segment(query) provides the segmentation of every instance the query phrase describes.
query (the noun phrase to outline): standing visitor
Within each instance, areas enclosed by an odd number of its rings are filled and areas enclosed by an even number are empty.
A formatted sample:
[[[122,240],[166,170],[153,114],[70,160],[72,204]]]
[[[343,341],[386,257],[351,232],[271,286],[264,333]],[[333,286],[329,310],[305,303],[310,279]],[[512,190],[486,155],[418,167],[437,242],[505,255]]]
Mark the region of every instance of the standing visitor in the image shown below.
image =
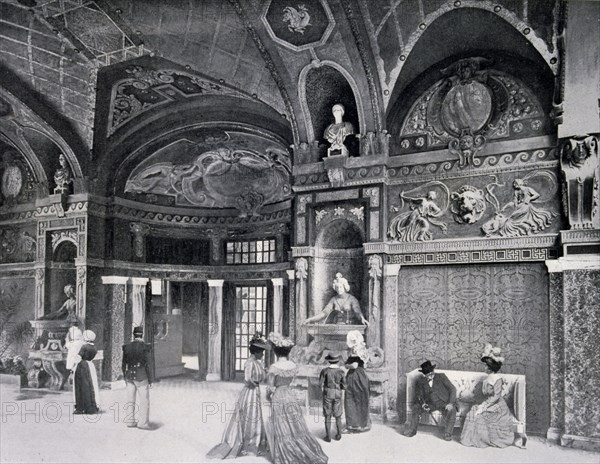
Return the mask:
[[[150,430],[149,419],[149,389],[151,388],[153,381],[151,365],[151,346],[143,341],[143,327],[135,327],[133,330],[133,341],[123,346],[122,370],[126,384],[127,398],[127,406],[132,408],[131,414],[127,414],[126,419],[126,423],[128,427],[135,427],[146,430]]]

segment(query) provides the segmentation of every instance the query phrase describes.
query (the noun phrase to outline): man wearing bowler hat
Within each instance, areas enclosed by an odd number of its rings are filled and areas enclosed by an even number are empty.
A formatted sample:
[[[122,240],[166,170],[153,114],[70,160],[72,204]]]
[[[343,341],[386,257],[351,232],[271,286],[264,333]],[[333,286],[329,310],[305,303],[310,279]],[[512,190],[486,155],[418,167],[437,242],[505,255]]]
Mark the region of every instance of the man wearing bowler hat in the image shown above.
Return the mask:
[[[149,430],[149,389],[153,382],[151,363],[151,346],[143,341],[143,327],[135,327],[133,330],[133,341],[123,345],[122,369],[126,384],[127,398],[127,408],[133,408],[130,413],[126,413],[126,423],[128,427],[135,427],[142,429]]]
[[[450,381],[445,374],[434,372],[436,366],[428,360],[421,364],[419,371],[423,374],[418,379],[415,387],[416,391],[412,417],[409,418],[408,427],[403,434],[408,437],[413,437],[416,433],[420,417],[423,411],[430,413],[434,411],[440,411],[444,414],[445,423],[444,440],[448,441],[452,441],[452,433],[456,418],[456,388]]]

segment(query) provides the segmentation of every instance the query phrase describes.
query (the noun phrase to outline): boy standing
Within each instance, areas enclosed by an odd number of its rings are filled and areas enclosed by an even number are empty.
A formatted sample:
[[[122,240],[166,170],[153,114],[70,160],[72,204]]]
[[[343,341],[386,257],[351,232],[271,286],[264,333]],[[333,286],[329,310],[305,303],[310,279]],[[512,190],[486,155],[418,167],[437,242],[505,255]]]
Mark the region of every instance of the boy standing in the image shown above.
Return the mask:
[[[345,378],[345,374],[338,364],[340,360],[340,355],[334,356],[328,354],[325,359],[330,363],[329,367],[324,368],[320,374],[320,384],[323,394],[323,409],[325,420],[326,435],[325,439],[326,443],[331,441],[330,435],[331,417],[333,415],[336,421],[337,433],[334,440],[340,440],[342,427],[341,419],[342,413],[342,390],[346,389]]]

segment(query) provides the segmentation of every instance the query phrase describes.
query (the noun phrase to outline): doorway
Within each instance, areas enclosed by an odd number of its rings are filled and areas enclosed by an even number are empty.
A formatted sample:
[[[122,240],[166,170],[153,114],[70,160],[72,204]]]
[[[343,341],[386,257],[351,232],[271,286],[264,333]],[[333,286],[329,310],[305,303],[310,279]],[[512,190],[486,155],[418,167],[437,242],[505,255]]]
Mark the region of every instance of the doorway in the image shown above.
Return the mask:
[[[266,336],[268,327],[267,322],[268,288],[266,284],[244,284],[235,286],[235,372],[242,372],[245,364],[250,355],[248,347],[250,341],[257,331]]]

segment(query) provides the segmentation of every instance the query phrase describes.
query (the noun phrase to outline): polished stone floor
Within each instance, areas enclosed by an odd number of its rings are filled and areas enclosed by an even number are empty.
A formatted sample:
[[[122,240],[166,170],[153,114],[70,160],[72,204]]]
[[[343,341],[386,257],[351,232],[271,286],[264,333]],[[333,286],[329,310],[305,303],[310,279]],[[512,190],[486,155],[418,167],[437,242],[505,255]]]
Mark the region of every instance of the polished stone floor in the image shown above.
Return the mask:
[[[241,389],[241,384],[220,382],[213,383],[197,382],[190,375],[159,381],[151,391],[151,419],[154,430],[148,431],[126,428],[124,424],[124,389],[101,390],[101,403],[102,413],[97,416],[74,416],[70,413],[72,394],[68,392],[16,391],[11,387],[0,385],[1,416],[0,421],[0,463],[194,463],[213,462],[205,459],[205,453],[220,440],[227,414]],[[425,427],[413,438],[402,437],[398,428],[382,424],[375,424],[370,432],[358,435],[344,435],[341,441],[329,443],[320,442],[331,463],[569,463],[600,463],[600,454],[562,448],[546,443],[544,439],[532,437],[526,450],[511,447],[504,449],[479,449],[465,448],[456,441],[446,442],[439,438],[436,430]],[[323,436],[322,418],[316,413],[307,415],[308,426],[320,440]],[[269,463],[265,458],[244,457],[227,462],[240,463]]]

